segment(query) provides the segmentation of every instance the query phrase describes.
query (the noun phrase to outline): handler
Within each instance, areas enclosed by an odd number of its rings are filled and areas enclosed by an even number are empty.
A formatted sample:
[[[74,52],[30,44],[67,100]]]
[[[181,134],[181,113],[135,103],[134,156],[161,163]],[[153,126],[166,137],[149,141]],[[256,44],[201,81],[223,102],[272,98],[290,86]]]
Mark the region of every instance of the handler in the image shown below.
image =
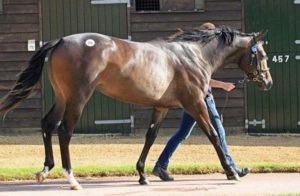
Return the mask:
[[[192,131],[196,123],[195,121],[188,113],[184,112],[182,118],[179,129],[176,132],[169,140],[166,146],[160,156],[152,172],[156,176],[160,177],[164,181],[172,181],[175,179],[171,176],[169,176],[167,169],[169,163],[169,159],[170,159],[172,155],[183,140],[187,139]],[[233,167],[239,176],[239,177],[243,177],[249,173],[249,168],[238,168],[232,159],[228,151],[225,136],[225,131],[223,126],[211,93],[211,89],[209,89],[209,93],[205,98],[205,102],[209,113],[210,119],[219,137],[222,148],[231,167]],[[221,88],[226,91],[232,91],[236,86],[232,83],[223,82],[215,80],[210,80],[210,87]],[[204,23],[200,28],[212,30],[216,27],[211,23]],[[233,179],[226,172],[227,179],[230,180]]]

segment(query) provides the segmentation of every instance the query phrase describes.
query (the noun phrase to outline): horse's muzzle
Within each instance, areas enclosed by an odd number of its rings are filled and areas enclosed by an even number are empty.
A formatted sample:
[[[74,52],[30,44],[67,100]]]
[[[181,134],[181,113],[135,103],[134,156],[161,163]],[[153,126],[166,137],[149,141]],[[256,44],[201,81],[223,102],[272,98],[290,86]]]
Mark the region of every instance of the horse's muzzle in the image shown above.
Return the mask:
[[[258,86],[260,86],[260,90],[266,91],[270,90],[273,84],[273,80],[264,79],[260,82],[262,83]]]

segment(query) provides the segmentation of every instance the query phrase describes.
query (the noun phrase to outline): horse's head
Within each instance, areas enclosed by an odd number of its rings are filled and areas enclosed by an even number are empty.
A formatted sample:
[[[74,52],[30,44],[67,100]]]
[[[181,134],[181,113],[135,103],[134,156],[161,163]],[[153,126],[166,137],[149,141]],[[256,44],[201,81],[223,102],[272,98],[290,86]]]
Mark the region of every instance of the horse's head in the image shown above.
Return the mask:
[[[261,32],[259,33],[255,33],[250,40],[248,39],[246,46],[243,51],[244,51],[241,59],[239,63],[240,68],[247,74],[248,78],[252,81],[258,86],[260,90],[264,90],[266,91],[270,89],[273,84],[273,82],[269,69],[267,62],[267,55],[263,47],[263,43],[262,38],[266,33]]]

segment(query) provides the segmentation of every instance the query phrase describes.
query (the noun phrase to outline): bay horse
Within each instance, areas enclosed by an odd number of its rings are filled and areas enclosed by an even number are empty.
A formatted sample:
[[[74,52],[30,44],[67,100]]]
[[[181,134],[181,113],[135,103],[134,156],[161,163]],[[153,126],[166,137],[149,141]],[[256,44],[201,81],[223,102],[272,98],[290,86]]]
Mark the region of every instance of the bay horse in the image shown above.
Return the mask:
[[[238,180],[238,175],[228,163],[220,144],[219,138],[210,121],[204,98],[207,93],[209,82],[213,74],[225,64],[236,63],[261,90],[269,90],[273,83],[266,59],[266,53],[263,48],[261,40],[265,33],[260,32],[248,34],[225,27],[219,27],[213,30],[194,29],[187,31],[181,31],[164,39],[158,39],[145,43],[129,41],[94,33],[75,34],[44,44],[31,58],[28,66],[19,76],[16,83],[0,103],[0,112],[5,114],[27,98],[41,77],[45,58],[50,50],[48,70],[50,80],[55,93],[55,102],[50,110],[41,121],[42,134],[45,150],[45,160],[43,170],[37,174],[37,181],[42,182],[48,175],[54,164],[51,138],[53,130],[57,128],[64,175],[68,180],[72,189],[81,189],[80,185],[74,177],[71,167],[69,145],[75,125],[79,120],[83,109],[92,94],[96,89],[106,95],[129,103],[149,106],[153,106],[153,112],[143,149],[136,165],[139,175],[139,184],[149,184],[144,171],[145,162],[149,151],[157,135],[159,127],[169,108],[181,107],[192,116],[214,146],[223,168],[233,179]]]

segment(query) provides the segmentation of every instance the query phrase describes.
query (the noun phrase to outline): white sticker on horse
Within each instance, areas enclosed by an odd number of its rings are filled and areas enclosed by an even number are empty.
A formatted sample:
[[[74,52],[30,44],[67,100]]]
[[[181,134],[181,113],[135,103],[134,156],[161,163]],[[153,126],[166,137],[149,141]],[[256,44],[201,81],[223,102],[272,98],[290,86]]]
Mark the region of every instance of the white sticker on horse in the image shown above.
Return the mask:
[[[93,39],[90,39],[86,40],[85,44],[90,47],[93,47],[95,45],[95,41]]]

